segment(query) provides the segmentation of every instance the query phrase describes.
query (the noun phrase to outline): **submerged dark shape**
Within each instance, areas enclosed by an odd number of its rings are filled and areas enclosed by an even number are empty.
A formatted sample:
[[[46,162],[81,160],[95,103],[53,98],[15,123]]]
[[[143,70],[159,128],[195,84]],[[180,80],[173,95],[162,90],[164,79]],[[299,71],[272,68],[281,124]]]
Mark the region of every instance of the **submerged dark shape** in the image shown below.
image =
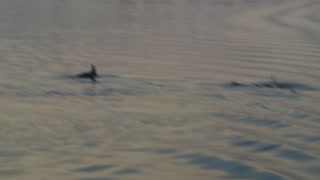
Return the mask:
[[[284,82],[278,82],[274,79],[272,79],[271,82],[252,83],[246,84],[236,82],[232,81],[231,81],[230,85],[233,87],[251,87],[268,88],[272,88],[285,89],[289,90],[294,93],[298,93],[294,90],[298,89],[301,90],[316,90],[318,89],[305,85],[296,83]]]
[[[241,87],[239,86],[254,87],[258,87],[273,88],[281,88],[277,83],[271,82],[259,83],[245,84],[239,83],[232,81],[231,84],[233,86],[237,86]]]
[[[96,79],[94,78],[98,77],[95,66],[92,64],[91,63],[91,68],[90,72],[86,72],[78,74],[77,77],[82,78],[89,78],[94,82],[96,82]]]

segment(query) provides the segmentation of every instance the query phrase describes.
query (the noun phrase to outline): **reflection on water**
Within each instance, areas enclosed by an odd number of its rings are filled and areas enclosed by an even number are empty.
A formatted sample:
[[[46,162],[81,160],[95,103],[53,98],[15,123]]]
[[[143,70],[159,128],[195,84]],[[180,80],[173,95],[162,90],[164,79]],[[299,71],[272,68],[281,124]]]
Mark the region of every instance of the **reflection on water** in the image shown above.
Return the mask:
[[[283,0],[279,1],[255,0],[63,0],[6,0],[0,2],[0,56],[1,60],[0,83],[0,179],[59,179],[82,180],[133,179],[319,179],[320,138],[319,85],[320,56],[319,47],[318,3],[311,0]],[[99,74],[96,84],[89,79],[78,79],[75,74],[86,71],[90,64],[95,64]],[[276,77],[279,82],[275,88],[268,80],[270,76]],[[229,85],[233,82],[241,82],[240,87]]]

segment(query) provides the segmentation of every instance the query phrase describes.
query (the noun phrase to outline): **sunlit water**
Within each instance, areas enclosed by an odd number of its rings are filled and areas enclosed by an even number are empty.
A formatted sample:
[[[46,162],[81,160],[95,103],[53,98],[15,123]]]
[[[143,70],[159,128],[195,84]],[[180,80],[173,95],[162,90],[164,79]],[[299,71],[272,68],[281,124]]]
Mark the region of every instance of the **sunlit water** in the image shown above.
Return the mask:
[[[287,179],[320,179],[320,173],[320,72],[320,3],[314,0],[21,0],[2,0],[0,7],[0,179],[78,180],[141,179],[163,180],[262,179],[278,180]],[[92,83],[90,79],[76,79],[76,73],[88,71],[91,63],[96,65],[100,76],[97,83]],[[250,84],[268,82],[271,77],[279,82],[297,83],[293,88],[270,88],[250,86]],[[249,85],[241,87],[231,87],[230,80]]]

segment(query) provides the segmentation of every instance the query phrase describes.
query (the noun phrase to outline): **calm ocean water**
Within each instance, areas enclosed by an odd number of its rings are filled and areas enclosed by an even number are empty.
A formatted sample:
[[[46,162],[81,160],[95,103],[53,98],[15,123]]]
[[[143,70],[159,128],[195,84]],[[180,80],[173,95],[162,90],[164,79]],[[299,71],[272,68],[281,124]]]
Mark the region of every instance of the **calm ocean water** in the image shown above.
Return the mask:
[[[277,180],[290,179],[320,179],[320,24],[320,3],[314,0],[78,0],[1,0],[0,8],[0,179],[11,180],[60,180],[134,180],[149,179],[186,180],[239,179]],[[97,83],[74,77],[77,73],[89,71],[90,64],[95,64],[99,75]],[[274,88],[262,85],[271,85],[274,80],[281,85]],[[245,85],[237,87],[230,85],[231,80]]]

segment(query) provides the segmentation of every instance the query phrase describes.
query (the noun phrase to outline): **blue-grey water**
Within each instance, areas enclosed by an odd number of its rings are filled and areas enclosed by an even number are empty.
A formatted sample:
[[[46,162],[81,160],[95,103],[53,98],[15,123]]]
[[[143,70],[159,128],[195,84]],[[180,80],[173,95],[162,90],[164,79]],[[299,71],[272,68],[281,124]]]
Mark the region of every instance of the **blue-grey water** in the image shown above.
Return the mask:
[[[0,179],[11,180],[150,180],[189,180],[238,179],[275,180],[292,179],[320,179],[320,2],[315,0],[21,0],[1,0],[0,8]],[[75,75],[89,70],[91,64],[95,64],[99,75],[97,84],[89,79],[77,79]],[[243,86],[233,86],[231,81],[243,84]]]

